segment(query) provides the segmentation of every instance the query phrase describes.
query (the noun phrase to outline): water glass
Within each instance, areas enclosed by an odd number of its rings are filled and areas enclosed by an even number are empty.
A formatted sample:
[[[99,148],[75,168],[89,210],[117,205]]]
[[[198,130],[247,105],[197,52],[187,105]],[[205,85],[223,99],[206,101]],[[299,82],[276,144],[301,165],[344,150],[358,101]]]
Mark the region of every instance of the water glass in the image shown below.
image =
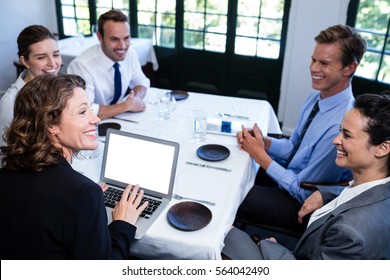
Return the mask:
[[[193,134],[195,141],[199,142],[204,141],[205,141],[206,137],[207,127],[207,113],[203,111],[195,110],[193,113]]]
[[[176,101],[174,97],[172,95],[171,97],[171,92],[166,92],[164,93],[159,93],[158,98],[158,107],[159,105],[158,114],[159,119],[164,120],[168,120],[170,117],[171,111],[175,110],[176,106]]]

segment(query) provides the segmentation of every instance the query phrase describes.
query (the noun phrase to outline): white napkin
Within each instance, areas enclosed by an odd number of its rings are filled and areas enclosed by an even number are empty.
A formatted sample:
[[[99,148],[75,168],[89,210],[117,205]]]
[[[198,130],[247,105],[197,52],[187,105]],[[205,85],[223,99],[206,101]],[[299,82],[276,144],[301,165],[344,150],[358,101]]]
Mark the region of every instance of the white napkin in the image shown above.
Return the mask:
[[[207,118],[207,132],[210,133],[228,135],[235,136],[237,132],[241,131],[243,125],[246,127],[251,127],[253,126],[253,122],[249,120],[238,120],[230,118]]]

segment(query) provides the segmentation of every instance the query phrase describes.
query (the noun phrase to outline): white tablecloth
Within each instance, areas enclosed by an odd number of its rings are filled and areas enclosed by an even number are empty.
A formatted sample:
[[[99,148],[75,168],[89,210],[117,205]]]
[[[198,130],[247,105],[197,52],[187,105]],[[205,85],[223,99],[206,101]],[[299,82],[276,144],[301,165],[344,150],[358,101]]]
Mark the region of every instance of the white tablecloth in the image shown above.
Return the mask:
[[[189,97],[185,100],[177,101],[176,107],[169,120],[164,121],[157,118],[158,105],[152,105],[156,99],[157,93],[165,90],[150,88],[145,99],[148,103],[146,111],[141,113],[127,113],[119,116],[139,122],[140,123],[132,123],[115,119],[109,119],[104,122],[117,122],[121,124],[123,130],[179,142],[180,146],[179,159],[175,183],[174,192],[183,196],[216,202],[216,206],[206,206],[212,211],[212,221],[205,227],[197,231],[189,232],[181,231],[174,228],[167,222],[167,212],[170,206],[181,201],[173,199],[170,204],[155,223],[141,240],[137,240],[132,244],[131,253],[139,257],[149,259],[220,259],[220,253],[224,245],[223,241],[233,222],[237,209],[247,193],[253,185],[258,166],[246,152],[238,149],[235,137],[226,135],[208,134],[205,142],[194,142],[192,134],[192,114],[194,109],[201,109],[208,112],[209,116],[214,116],[216,111],[247,116],[257,123],[264,133],[281,133],[279,125],[273,109],[267,101],[229,97],[189,92]],[[197,157],[196,152],[197,148],[206,144],[220,144],[226,146],[230,151],[230,156],[225,160],[218,162],[207,162]],[[95,181],[99,180],[101,164],[101,155],[105,145],[100,141],[100,158],[93,160],[74,160],[73,167]],[[231,172],[210,169],[188,165],[186,161],[208,164],[231,169]],[[153,170],[149,173],[153,176]]]
[[[71,37],[64,39],[58,41],[58,43],[64,66],[65,70],[69,64],[74,58],[80,54],[85,50],[93,45],[100,44],[96,36],[85,37],[79,36],[81,37]],[[157,71],[159,66],[153,46],[152,41],[148,39],[136,38],[131,38],[131,47],[137,52],[138,56],[141,66],[145,66],[148,62],[152,63],[154,71]]]

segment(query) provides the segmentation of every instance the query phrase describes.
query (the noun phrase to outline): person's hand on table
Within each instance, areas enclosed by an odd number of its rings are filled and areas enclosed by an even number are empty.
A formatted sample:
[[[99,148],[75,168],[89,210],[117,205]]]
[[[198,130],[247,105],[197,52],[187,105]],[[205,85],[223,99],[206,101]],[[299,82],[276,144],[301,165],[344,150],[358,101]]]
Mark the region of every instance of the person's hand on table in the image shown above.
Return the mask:
[[[135,94],[134,90],[131,90],[129,95],[128,95],[126,100],[122,102],[126,105],[126,111],[133,112],[140,112],[145,111],[146,107],[145,103],[142,98],[140,98]]]
[[[128,185],[124,191],[120,200],[116,205],[112,213],[113,220],[123,220],[129,223],[134,225],[142,211],[147,207],[148,203],[147,201],[140,205],[144,192],[143,190],[139,190],[139,185],[134,185],[134,187]]]
[[[243,148],[242,144],[244,140],[244,138],[248,136],[248,134],[254,135],[252,130],[247,128],[243,125],[242,126],[242,130],[236,133],[236,139],[240,149],[243,150]]]
[[[271,139],[268,137],[264,137],[256,122],[251,130],[249,130],[243,126],[241,132],[237,133],[236,138],[240,149],[245,150],[265,171],[272,162],[272,158],[267,154],[267,150],[268,150],[271,144]]]
[[[248,152],[251,156],[253,156],[258,153],[262,150],[265,150],[263,136],[261,131],[255,123],[252,129],[253,130],[248,130],[243,124],[242,129],[242,133],[239,137],[239,143],[241,146],[241,148]]]

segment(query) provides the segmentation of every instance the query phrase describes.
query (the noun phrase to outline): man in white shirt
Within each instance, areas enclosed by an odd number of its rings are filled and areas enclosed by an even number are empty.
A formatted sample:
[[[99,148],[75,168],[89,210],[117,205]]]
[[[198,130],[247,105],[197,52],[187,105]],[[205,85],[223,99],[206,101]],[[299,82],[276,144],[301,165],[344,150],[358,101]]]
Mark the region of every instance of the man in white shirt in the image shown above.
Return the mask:
[[[93,103],[92,108],[97,114],[99,118],[104,119],[109,118],[124,112],[137,112],[144,111],[146,107],[143,99],[150,84],[149,79],[144,75],[136,53],[130,46],[130,28],[127,16],[120,11],[116,10],[110,10],[99,17],[97,34],[100,44],[93,46],[86,50],[71,62],[66,71],[71,74],[76,74],[82,77],[86,82],[86,91],[90,99]]]

